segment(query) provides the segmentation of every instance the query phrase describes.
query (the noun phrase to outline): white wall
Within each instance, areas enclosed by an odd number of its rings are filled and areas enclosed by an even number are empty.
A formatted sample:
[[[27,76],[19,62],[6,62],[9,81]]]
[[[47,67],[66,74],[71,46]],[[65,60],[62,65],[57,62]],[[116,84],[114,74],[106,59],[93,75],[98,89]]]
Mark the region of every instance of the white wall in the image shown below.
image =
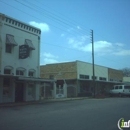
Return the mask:
[[[21,67],[25,68],[27,73],[26,74],[25,76],[28,76],[28,71],[29,69],[33,69],[36,70],[36,77],[39,77],[40,76],[39,71],[40,71],[39,67],[40,63],[39,59],[40,55],[40,49],[39,51],[40,41],[38,39],[38,35],[33,35],[36,33],[32,34],[28,32],[30,31],[26,32],[22,30],[18,30],[17,28],[19,27],[15,28],[13,28],[9,26],[5,25],[4,24],[3,22],[2,31],[1,29],[2,48],[3,52],[2,50],[2,69],[1,67],[2,72],[1,72],[3,75],[4,67],[6,66],[10,66],[14,67],[14,72],[13,72],[15,76],[16,70],[16,68]],[[25,59],[19,59],[19,49],[19,45],[22,45],[25,43],[25,39],[29,39],[32,40],[33,45],[35,48],[35,50],[32,50],[32,55],[29,57]],[[6,38],[6,34],[9,34],[14,35],[14,38],[16,42],[18,45],[18,46],[15,46],[13,50],[13,53],[9,54],[11,53],[6,53],[5,50]],[[40,34],[39,35],[40,37]]]
[[[91,78],[93,74],[92,68],[92,64],[84,62],[78,61],[77,62],[77,77],[79,80],[79,75],[81,74],[85,75],[89,75],[90,77],[91,80],[93,78]],[[107,80],[108,82],[108,68],[101,66],[95,65],[95,76],[97,76],[97,80],[99,80],[99,77],[105,77]]]

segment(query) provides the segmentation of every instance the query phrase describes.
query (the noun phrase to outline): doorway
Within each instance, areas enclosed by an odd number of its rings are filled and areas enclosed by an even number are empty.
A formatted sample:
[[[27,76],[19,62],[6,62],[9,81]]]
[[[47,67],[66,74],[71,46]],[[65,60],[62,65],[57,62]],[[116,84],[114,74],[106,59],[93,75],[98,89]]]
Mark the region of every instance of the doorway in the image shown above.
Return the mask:
[[[24,87],[24,83],[18,82],[20,83],[16,83],[15,90],[15,102],[22,102],[23,101]]]

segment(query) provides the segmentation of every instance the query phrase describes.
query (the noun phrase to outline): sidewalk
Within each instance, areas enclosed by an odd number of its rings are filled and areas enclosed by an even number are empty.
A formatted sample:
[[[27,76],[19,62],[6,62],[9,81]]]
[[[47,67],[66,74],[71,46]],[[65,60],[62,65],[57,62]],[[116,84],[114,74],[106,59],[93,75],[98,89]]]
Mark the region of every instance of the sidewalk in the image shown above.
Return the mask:
[[[37,101],[30,101],[24,102],[10,103],[2,103],[1,102],[0,107],[7,107],[20,106],[27,105],[40,104],[44,103],[57,102],[65,101],[78,100],[88,99],[90,97],[76,97],[74,98],[64,98],[50,99],[45,99]]]

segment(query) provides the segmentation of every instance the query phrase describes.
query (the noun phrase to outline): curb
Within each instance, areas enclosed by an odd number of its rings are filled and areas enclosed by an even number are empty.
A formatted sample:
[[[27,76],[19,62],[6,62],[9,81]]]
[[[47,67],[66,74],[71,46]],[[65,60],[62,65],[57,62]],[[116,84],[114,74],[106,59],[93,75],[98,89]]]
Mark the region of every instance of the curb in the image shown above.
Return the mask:
[[[37,104],[42,104],[46,103],[59,102],[69,101],[76,100],[80,100],[89,99],[89,97],[83,97],[81,98],[69,98],[55,99],[47,99],[36,101],[20,102],[18,103],[6,103],[0,104],[0,108],[3,107],[7,107],[20,106],[30,105]]]
[[[78,98],[68,98],[54,99],[45,99],[37,101],[29,101],[25,102],[13,103],[4,103],[0,104],[0,108],[4,107],[8,107],[21,106],[29,105],[40,104],[48,103],[57,102],[62,102],[76,100],[92,99],[96,99],[96,100],[100,99],[104,99],[107,97],[103,98],[97,97],[96,98],[88,97],[82,97]]]

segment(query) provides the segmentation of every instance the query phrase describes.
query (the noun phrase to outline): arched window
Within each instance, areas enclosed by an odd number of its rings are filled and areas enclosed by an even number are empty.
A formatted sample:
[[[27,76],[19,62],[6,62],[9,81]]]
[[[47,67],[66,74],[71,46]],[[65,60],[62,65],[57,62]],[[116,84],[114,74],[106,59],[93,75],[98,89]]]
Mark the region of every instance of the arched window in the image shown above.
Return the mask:
[[[13,74],[13,67],[11,66],[5,66],[4,69],[4,74]]]
[[[26,69],[21,67],[20,67],[16,69],[16,75],[20,75],[24,76],[25,74]]]
[[[28,72],[28,76],[31,77],[35,77],[35,75],[36,71],[34,69],[30,69]]]

